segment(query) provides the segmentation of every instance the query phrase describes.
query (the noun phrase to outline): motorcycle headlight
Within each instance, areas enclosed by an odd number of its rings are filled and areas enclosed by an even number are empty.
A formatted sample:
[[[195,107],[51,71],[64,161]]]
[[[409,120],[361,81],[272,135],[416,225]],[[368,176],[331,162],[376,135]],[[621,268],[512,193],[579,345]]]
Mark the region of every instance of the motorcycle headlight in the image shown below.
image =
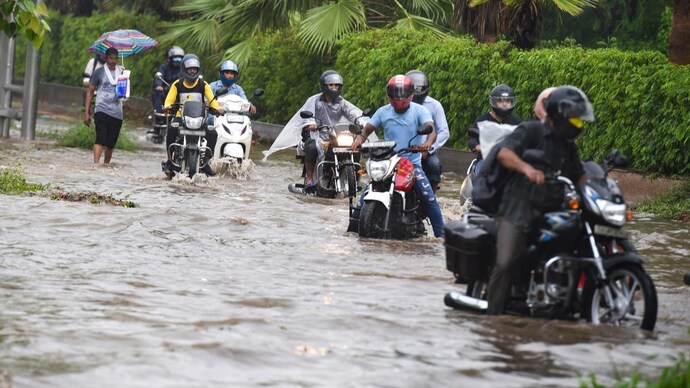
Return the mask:
[[[367,165],[367,173],[371,179],[371,180],[376,181],[380,181],[385,177],[388,170],[390,164],[390,160],[385,160],[381,161],[370,161]]]
[[[339,133],[337,136],[337,145],[340,147],[349,147],[353,144],[354,138],[354,137],[351,133],[347,132],[342,132],[344,133]]]
[[[584,187],[585,196],[588,206],[594,213],[602,217],[605,221],[617,226],[623,226],[626,222],[627,211],[625,203],[615,203],[609,200],[602,198],[594,189],[589,186]]]
[[[203,122],[204,118],[202,117],[196,117],[184,116],[185,127],[189,129],[199,129],[201,126]]]

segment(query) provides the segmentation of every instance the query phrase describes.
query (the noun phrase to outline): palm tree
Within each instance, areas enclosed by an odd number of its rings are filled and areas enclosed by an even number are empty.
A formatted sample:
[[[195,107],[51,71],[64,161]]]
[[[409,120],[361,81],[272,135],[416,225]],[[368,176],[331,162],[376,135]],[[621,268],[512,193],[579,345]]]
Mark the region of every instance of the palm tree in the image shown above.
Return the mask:
[[[541,28],[543,17],[543,7],[546,0],[457,0],[455,4],[454,19],[454,26],[462,32],[470,33],[480,42],[494,42],[500,34],[507,36],[517,47],[525,49],[533,48],[541,35]],[[594,7],[598,0],[552,0],[557,8],[571,15],[579,15],[587,7]]]
[[[673,17],[669,41],[668,58],[671,63],[682,65],[686,65],[690,64],[690,2],[686,0],[675,0],[673,6]]]
[[[337,39],[349,33],[369,28],[386,27],[430,30],[441,36],[452,33],[448,28],[452,7],[451,0],[340,0],[334,1],[312,0],[193,0],[172,9],[194,16],[188,20],[181,20],[170,24],[170,32],[160,39],[164,42],[178,42],[196,48],[197,52],[209,53],[212,60],[218,60],[222,57],[231,57],[242,64],[250,58],[252,37],[265,32],[293,27],[297,29],[297,37],[315,54],[326,54],[332,51]]]

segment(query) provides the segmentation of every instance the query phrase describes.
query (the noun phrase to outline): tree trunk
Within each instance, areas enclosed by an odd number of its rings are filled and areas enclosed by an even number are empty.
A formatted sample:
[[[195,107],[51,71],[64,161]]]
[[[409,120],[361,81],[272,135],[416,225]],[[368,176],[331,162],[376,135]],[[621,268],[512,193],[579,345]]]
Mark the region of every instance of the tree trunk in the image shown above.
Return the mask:
[[[675,0],[673,8],[673,16],[669,42],[668,55],[669,62],[679,65],[686,65],[690,64],[690,0]]]

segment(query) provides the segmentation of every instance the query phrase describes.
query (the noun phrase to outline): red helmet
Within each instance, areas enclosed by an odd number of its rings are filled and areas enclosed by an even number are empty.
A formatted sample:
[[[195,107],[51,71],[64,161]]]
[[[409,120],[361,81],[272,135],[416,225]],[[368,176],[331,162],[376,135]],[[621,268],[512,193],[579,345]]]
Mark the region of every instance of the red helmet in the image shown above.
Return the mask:
[[[404,113],[409,107],[414,95],[414,85],[411,79],[404,75],[394,75],[389,81],[387,85],[387,96],[390,103],[397,113]]]

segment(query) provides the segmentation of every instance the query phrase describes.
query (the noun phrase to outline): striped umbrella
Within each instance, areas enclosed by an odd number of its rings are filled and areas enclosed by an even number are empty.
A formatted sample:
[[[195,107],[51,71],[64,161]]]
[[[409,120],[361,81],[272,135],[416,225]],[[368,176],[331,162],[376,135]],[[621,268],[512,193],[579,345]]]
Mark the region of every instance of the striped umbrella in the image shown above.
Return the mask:
[[[117,49],[121,58],[127,57],[147,50],[156,46],[158,42],[137,30],[131,29],[119,29],[119,30],[107,32],[100,35],[98,39],[88,48],[88,52],[96,53],[103,57],[108,48],[112,47]]]

